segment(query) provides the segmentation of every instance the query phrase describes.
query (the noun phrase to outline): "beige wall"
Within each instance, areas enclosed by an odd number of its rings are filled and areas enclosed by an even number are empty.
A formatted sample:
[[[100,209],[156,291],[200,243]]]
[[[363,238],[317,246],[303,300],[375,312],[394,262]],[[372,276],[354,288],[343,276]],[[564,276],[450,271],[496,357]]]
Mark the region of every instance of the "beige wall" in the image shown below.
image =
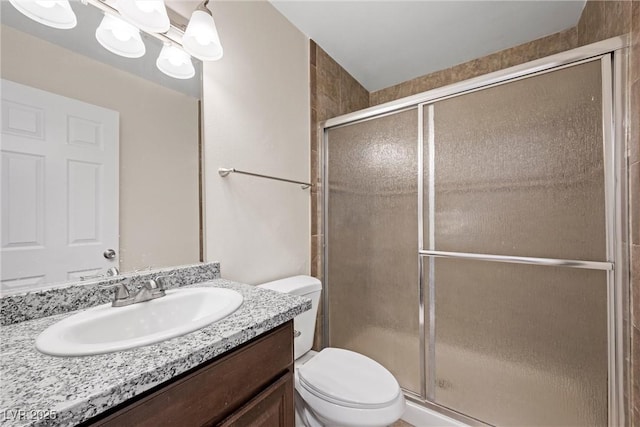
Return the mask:
[[[290,275],[309,273],[310,190],[303,190],[297,185],[235,174],[223,179],[217,173],[218,168],[227,167],[303,181],[309,181],[309,87],[307,38],[268,3],[247,1],[233,2],[222,1],[210,3],[225,52],[221,60],[204,64],[204,129],[205,149],[206,259],[220,261],[223,277],[246,283],[254,284]]]
[[[70,51],[9,27],[2,26],[1,73],[3,78],[120,112],[120,264],[122,272],[149,266],[158,267],[193,263],[199,261],[198,132],[198,104],[194,99]]]

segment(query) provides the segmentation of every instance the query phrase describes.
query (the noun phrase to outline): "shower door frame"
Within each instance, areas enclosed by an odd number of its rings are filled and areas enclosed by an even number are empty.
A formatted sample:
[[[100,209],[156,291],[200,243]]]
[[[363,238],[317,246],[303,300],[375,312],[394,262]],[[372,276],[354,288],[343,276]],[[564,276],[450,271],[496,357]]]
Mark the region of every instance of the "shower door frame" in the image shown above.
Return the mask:
[[[328,130],[369,120],[417,107],[418,119],[418,252],[418,306],[419,322],[421,391],[420,395],[404,390],[408,398],[436,411],[472,425],[484,423],[430,401],[434,394],[427,384],[425,315],[434,313],[434,309],[426,310],[424,303],[425,291],[433,290],[433,285],[426,289],[423,267],[423,258],[456,256],[491,261],[525,263],[540,265],[562,265],[607,271],[608,318],[608,423],[611,427],[625,425],[625,415],[629,409],[624,397],[629,391],[629,368],[624,362],[629,352],[629,295],[628,202],[627,178],[628,174],[626,139],[628,122],[628,95],[626,87],[629,53],[629,35],[623,35],[460,82],[327,120],[319,124],[318,141],[321,148],[321,179],[323,191],[322,228],[323,279],[325,291],[322,296],[323,312],[323,348],[328,346],[330,325],[329,318],[329,293],[331,288],[328,266]],[[423,108],[437,101],[525,78],[600,59],[602,66],[602,85],[606,92],[602,103],[605,174],[605,196],[607,247],[607,262],[580,262],[578,266],[572,261],[491,255],[485,256],[437,251],[424,249],[423,228],[424,185],[423,178],[424,121]],[[435,325],[435,319],[430,319],[430,328]],[[431,305],[435,299],[429,298]]]

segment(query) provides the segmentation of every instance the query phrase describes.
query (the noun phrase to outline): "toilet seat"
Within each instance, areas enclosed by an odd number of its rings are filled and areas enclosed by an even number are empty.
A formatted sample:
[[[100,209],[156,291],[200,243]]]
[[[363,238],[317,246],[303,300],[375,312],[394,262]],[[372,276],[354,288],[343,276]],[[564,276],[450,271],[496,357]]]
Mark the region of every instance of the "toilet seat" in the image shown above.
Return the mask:
[[[399,418],[404,410],[404,396],[397,382],[391,373],[375,361],[365,356],[348,350],[333,348],[325,348],[296,370],[296,390],[314,412],[331,423],[347,422],[351,425],[369,426],[391,424]]]
[[[397,382],[388,370],[373,360],[363,355],[347,350],[335,348],[325,348],[299,369],[300,385],[319,398],[344,406],[358,408],[380,408],[388,406],[395,400],[401,391]]]

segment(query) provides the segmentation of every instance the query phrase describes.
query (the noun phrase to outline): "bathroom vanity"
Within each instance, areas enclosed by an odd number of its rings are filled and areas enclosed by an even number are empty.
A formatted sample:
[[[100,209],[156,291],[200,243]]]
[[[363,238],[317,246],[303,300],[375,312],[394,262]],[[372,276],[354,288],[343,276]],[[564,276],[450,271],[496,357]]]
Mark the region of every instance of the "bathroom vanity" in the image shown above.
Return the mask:
[[[283,294],[221,279],[202,281],[192,280],[188,286],[229,288],[241,293],[244,299],[242,305],[231,315],[194,332],[154,344],[120,352],[78,357],[56,357],[40,353],[34,346],[35,339],[47,327],[73,314],[69,312],[5,324],[0,330],[0,347],[2,387],[0,391],[0,425],[22,426],[51,425],[61,426],[90,425],[122,426],[127,425],[226,425],[230,426],[255,425],[293,425],[293,317],[311,308],[311,301],[306,298]],[[5,300],[2,307],[3,315],[10,312],[18,315],[14,300]]]
[[[152,427],[164,425],[198,426],[205,425],[238,426],[294,426],[293,341],[293,320],[220,357],[208,362],[114,408],[103,415],[89,421],[84,425],[97,426],[148,426]]]

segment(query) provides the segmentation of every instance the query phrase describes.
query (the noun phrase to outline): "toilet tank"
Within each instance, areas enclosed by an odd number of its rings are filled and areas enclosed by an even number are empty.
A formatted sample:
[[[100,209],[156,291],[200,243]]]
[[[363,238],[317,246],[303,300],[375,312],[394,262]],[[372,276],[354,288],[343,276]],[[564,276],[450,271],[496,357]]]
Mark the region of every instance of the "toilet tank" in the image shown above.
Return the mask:
[[[294,318],[294,330],[300,333],[294,340],[294,356],[296,360],[311,349],[313,345],[317,313],[320,295],[322,287],[321,283],[317,278],[301,275],[286,278],[258,285],[259,287],[279,292],[308,297],[312,300],[312,308]]]

